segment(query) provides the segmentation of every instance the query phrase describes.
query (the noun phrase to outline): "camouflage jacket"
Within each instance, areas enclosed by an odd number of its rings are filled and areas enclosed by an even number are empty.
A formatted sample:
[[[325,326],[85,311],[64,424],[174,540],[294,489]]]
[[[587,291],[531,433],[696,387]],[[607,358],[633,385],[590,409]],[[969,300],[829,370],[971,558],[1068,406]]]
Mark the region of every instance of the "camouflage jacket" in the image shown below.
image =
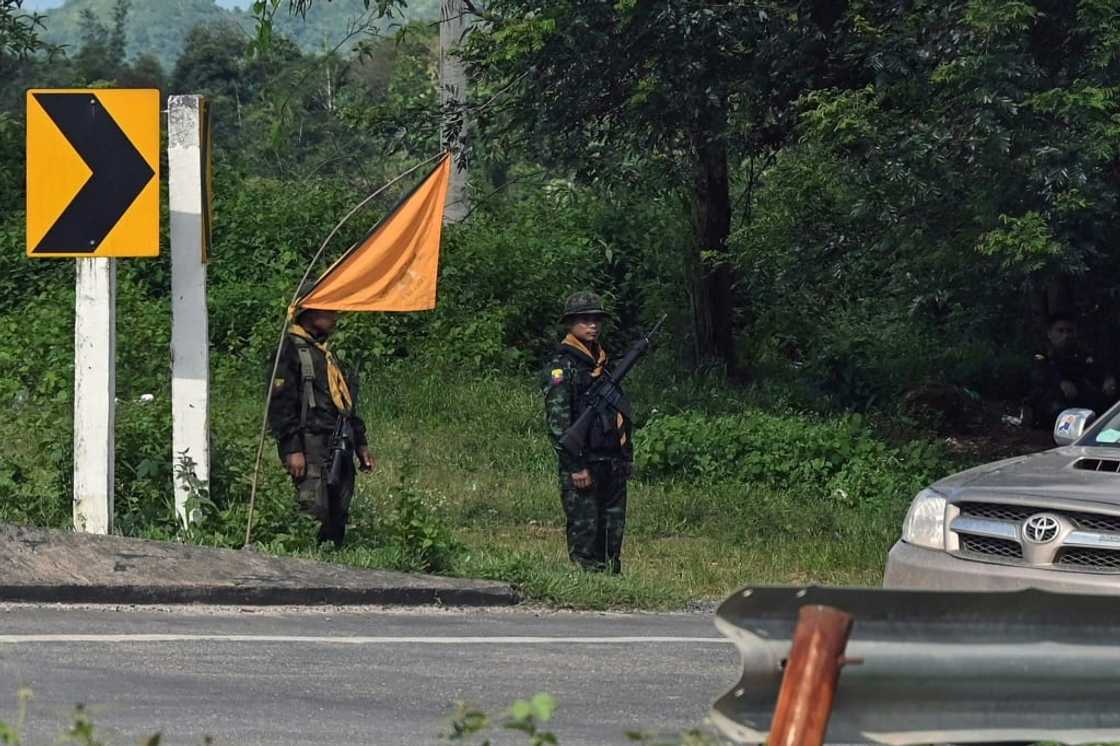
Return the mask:
[[[585,349],[579,349],[566,343],[561,343],[542,373],[542,385],[544,394],[546,421],[552,444],[558,455],[560,470],[566,473],[573,473],[586,468],[589,462],[615,459],[632,461],[633,455],[629,406],[625,401],[623,407],[606,418],[597,418],[590,431],[584,453],[577,458],[559,446],[559,438],[580,415],[587,405],[585,394],[594,382],[597,363]],[[605,354],[601,354],[601,361],[605,365]]]
[[[269,421],[272,433],[276,439],[281,460],[290,453],[305,452],[303,437],[304,433],[329,435],[333,433],[340,413],[331,398],[325,357],[320,350],[294,335],[288,334],[284,340],[276,375],[272,382],[269,410]],[[312,388],[314,406],[308,407],[305,421],[301,428],[305,392],[298,349],[299,344],[310,350],[314,373]],[[353,428],[355,448],[367,445],[365,423],[355,413],[350,419]],[[356,410],[358,398],[357,382],[348,376],[349,386]]]

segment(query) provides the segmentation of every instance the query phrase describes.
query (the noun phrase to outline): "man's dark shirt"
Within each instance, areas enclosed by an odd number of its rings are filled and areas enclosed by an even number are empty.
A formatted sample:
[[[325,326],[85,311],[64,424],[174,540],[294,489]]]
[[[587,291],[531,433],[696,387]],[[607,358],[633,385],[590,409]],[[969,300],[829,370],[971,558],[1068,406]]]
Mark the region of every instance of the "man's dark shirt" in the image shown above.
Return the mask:
[[[1099,409],[1102,405],[1102,395],[1100,391],[1100,375],[1093,359],[1075,350],[1063,353],[1050,348],[1044,353],[1035,354],[1030,373],[1030,392],[1025,402],[1035,411],[1035,425],[1049,427],[1052,423],[1052,418],[1065,408],[1080,407]],[[1078,393],[1070,398],[1061,388],[1062,381],[1068,381],[1076,387]]]
[[[302,399],[304,387],[297,344],[305,343],[311,354],[314,371],[313,387],[315,406],[307,410],[305,432],[329,436],[333,433],[340,412],[331,399],[325,355],[317,347],[289,333],[284,340],[276,376],[272,382],[269,418],[272,434],[276,438],[281,459],[292,453],[304,452],[303,431],[300,427]],[[353,428],[355,449],[367,445],[365,424],[355,413],[350,419]],[[347,377],[356,411],[358,397],[356,382]]]

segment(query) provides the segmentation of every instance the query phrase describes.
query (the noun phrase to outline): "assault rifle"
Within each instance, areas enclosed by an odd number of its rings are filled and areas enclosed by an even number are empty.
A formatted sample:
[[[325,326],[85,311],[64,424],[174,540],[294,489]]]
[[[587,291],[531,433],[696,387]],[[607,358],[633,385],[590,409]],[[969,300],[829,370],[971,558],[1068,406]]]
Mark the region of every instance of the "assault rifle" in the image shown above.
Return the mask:
[[[354,455],[354,439],[353,428],[348,415],[340,414],[337,419],[335,427],[329,442],[327,484],[328,488],[333,489],[339,487],[346,470],[346,463],[349,459],[352,467]]]
[[[567,452],[577,458],[582,457],[584,447],[587,442],[589,429],[596,417],[607,417],[611,411],[617,409],[624,395],[620,387],[621,382],[637,362],[651,347],[653,338],[665,321],[668,314],[664,314],[649,332],[636,341],[614,369],[613,373],[604,370],[590,387],[584,396],[586,407],[581,414],[560,437],[558,443]]]
[[[341,482],[349,459],[352,468],[355,455],[354,433],[350,416],[340,412],[330,439],[327,460],[327,485],[329,489],[336,489]],[[356,412],[358,407],[357,392],[360,388],[360,373],[365,357],[358,357],[349,380],[350,388],[352,395],[352,412]]]

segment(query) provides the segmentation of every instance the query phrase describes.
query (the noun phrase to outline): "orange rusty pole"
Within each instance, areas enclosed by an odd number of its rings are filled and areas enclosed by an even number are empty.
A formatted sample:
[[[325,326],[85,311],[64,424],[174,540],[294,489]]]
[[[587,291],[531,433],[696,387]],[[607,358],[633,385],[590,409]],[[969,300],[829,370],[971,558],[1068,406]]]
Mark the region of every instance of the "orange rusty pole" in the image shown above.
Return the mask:
[[[850,615],[831,607],[816,605],[801,607],[771,726],[767,746],[819,746],[823,743],[836,691],[841,667],[848,661],[843,657],[853,621]]]

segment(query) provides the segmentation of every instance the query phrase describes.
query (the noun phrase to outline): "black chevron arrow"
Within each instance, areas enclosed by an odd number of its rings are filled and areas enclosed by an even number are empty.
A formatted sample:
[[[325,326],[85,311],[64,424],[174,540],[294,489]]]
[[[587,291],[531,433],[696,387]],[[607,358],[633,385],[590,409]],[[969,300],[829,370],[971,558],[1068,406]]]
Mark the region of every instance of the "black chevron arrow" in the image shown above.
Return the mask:
[[[91,176],[33,250],[32,254],[67,253],[94,253],[106,236],[153,177],[155,173],[97,98],[90,93],[34,93],[34,97],[91,170]]]

